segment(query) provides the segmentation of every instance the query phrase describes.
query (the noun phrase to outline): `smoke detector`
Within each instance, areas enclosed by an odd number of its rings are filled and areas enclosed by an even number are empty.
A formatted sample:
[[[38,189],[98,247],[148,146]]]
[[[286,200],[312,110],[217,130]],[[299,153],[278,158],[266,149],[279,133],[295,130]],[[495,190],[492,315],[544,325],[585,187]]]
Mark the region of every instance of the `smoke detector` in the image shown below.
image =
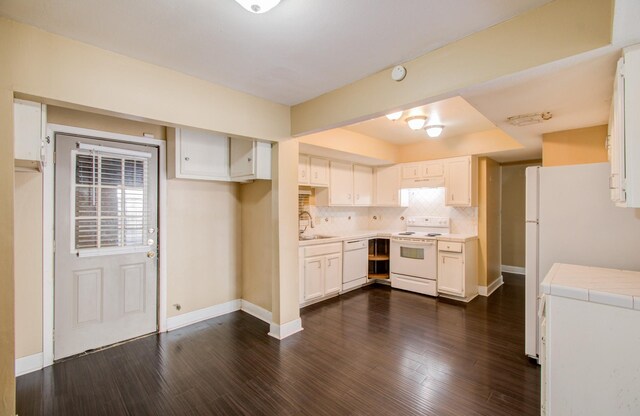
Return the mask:
[[[507,121],[512,125],[519,127],[535,124],[541,123],[548,120],[552,118],[552,114],[549,112],[539,112],[537,113],[532,113],[512,116],[507,118]]]

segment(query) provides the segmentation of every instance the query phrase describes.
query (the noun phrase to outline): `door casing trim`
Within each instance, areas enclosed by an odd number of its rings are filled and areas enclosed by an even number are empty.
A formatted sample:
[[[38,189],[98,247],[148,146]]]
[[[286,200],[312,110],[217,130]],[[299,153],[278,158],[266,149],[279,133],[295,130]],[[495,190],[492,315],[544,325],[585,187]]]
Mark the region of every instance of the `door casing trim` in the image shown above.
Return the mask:
[[[134,144],[142,144],[158,146],[158,164],[159,168],[158,177],[158,230],[159,256],[158,279],[158,311],[157,318],[158,332],[167,332],[167,246],[168,238],[167,215],[167,198],[166,141],[159,139],[142,137],[55,124],[47,124],[46,134],[50,141],[46,147],[46,164],[43,169],[43,244],[42,248],[43,262],[43,304],[42,315],[43,323],[42,327],[43,353],[43,368],[52,365],[54,361],[54,223],[54,177],[55,171],[53,162],[55,145],[55,133],[76,135]]]

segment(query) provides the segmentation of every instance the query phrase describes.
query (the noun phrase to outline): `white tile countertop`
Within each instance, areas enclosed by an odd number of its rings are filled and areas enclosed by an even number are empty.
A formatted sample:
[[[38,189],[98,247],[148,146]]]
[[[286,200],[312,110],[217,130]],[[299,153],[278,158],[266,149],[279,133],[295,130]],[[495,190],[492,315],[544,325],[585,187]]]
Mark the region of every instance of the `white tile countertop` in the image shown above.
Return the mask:
[[[347,233],[340,236],[333,236],[329,238],[325,238],[309,240],[299,240],[299,247],[321,244],[324,244],[356,239],[363,238],[386,237],[390,237],[392,233],[398,232],[398,230],[360,230]],[[436,237],[437,241],[447,241],[464,242],[477,239],[477,235],[469,234],[444,234]]]
[[[631,309],[640,310],[640,272],[556,263],[552,267],[541,284],[542,291],[547,295],[552,295]]]

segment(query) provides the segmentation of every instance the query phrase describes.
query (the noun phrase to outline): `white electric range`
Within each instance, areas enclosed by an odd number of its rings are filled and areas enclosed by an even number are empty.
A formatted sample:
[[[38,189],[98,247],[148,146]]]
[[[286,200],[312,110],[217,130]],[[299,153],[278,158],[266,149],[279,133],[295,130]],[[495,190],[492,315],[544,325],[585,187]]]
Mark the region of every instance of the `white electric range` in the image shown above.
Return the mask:
[[[450,233],[450,219],[446,217],[410,217],[406,220],[407,228],[406,232],[392,233],[390,248],[390,270],[392,287],[434,296],[437,296],[437,251],[436,236]]]

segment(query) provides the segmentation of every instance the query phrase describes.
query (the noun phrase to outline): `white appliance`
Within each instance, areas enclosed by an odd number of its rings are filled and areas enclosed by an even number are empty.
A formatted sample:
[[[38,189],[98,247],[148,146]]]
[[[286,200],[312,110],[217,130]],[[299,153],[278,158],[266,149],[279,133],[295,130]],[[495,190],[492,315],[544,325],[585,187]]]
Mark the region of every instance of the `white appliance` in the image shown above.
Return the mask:
[[[445,217],[409,217],[407,221],[407,231],[392,234],[390,246],[390,264],[391,286],[397,288],[433,296],[437,296],[437,255],[436,236],[450,232],[450,219]]]
[[[637,251],[640,246],[640,216],[635,209],[616,208],[609,195],[609,163],[547,167],[531,167],[526,170],[526,242],[525,272],[526,276],[525,323],[526,328],[525,343],[525,354],[536,359],[539,354],[539,337],[538,299],[540,295],[540,283],[554,263],[566,263],[631,270],[640,270],[640,256]]]
[[[350,240],[343,243],[343,273],[342,292],[359,287],[367,282],[368,268],[368,239],[362,239]]]

